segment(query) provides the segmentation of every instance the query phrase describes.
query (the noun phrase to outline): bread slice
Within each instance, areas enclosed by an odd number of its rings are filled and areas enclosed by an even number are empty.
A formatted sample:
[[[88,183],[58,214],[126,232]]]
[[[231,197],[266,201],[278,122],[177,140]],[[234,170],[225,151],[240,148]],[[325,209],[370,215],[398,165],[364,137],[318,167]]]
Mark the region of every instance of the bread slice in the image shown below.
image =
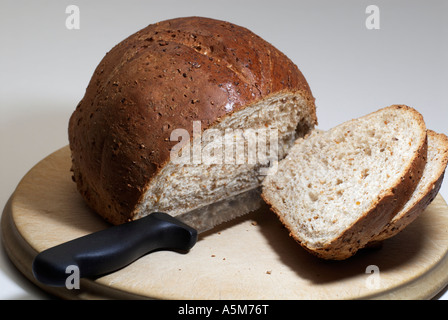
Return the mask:
[[[426,161],[427,143],[425,123],[422,116],[414,109],[403,105],[393,105],[359,118],[344,123],[327,131],[314,133],[304,139],[298,139],[285,159],[279,162],[278,168],[272,167],[263,183],[262,197],[289,230],[291,236],[307,250],[321,258],[340,260],[348,258],[354,254],[380,232],[410,197],[421,177]]]
[[[427,132],[428,141],[427,162],[423,171],[423,175],[418,184],[410,199],[385,227],[381,233],[373,238],[368,244],[372,244],[377,241],[381,241],[396,235],[419,216],[433,200],[439,192],[443,179],[448,160],[448,137],[443,134],[437,133],[429,129]]]

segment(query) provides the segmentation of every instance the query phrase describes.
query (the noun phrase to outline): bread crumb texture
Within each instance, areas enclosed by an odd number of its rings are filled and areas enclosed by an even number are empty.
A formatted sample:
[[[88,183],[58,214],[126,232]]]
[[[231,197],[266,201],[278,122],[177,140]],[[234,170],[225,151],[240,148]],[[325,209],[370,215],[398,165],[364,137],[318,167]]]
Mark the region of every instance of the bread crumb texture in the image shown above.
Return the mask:
[[[289,230],[292,236],[308,250],[323,258],[334,259],[344,259],[352,255],[389,222],[393,212],[409,191],[415,188],[426,161],[426,129],[421,115],[413,109],[405,106],[391,106],[357,119],[351,120],[325,132],[317,132],[304,139],[298,139],[285,159],[280,162],[277,170],[271,172],[263,182],[263,197]]]

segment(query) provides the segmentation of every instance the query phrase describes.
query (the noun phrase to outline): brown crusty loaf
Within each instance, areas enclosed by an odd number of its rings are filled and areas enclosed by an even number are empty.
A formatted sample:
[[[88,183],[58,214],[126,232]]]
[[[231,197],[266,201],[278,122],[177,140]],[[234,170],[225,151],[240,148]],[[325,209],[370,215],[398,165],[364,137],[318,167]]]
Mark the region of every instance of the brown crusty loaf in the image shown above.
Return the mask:
[[[258,185],[262,181],[257,175],[259,167],[249,166],[229,167],[200,165],[181,168],[170,163],[170,150],[178,141],[170,141],[170,133],[177,128],[186,129],[192,137],[192,121],[201,120],[201,129],[216,128],[246,128],[275,127],[279,129],[280,157],[284,155],[295,138],[308,132],[317,122],[313,96],[307,82],[295,64],[277,49],[247,29],[227,22],[198,17],[189,17],[169,20],[150,25],[125,39],[108,52],[96,69],[83,97],[70,119],[68,132],[72,158],[73,177],[79,191],[90,207],[111,223],[118,224],[141,217],[153,211],[164,211],[175,215],[184,210],[194,208]]]
[[[287,228],[291,236],[301,244],[305,249],[321,258],[340,260],[345,259],[353,255],[379,233],[407,201],[419,182],[426,164],[427,146],[426,126],[421,115],[414,109],[401,105],[394,105],[377,111],[357,119],[353,119],[324,132],[315,132],[303,139],[298,139],[286,157],[280,161],[277,168],[271,168],[263,183],[263,198]]]

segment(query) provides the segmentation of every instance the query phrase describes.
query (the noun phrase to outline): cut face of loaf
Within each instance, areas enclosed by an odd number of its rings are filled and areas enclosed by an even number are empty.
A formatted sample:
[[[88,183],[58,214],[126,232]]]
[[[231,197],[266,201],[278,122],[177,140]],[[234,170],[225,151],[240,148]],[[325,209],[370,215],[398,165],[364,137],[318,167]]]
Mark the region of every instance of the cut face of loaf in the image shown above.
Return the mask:
[[[400,105],[394,105],[357,119],[351,120],[325,132],[315,132],[304,139],[298,139],[285,159],[280,162],[277,169],[270,172],[263,183],[263,197],[297,241],[307,250],[321,258],[341,260],[353,255],[383,229],[401,207],[409,198],[421,177],[426,161],[426,129],[422,116],[412,108]]]
[[[266,174],[263,170],[285,156],[296,139],[307,133],[314,127],[312,115],[306,103],[299,94],[283,94],[266,99],[235,113],[209,129],[214,131],[215,136],[208,139],[202,138],[200,163],[194,163],[193,156],[194,148],[191,143],[184,146],[190,151],[190,155],[185,163],[177,163],[171,160],[150,183],[141,201],[138,205],[133,219],[137,219],[155,211],[167,212],[173,216],[232,196],[247,190],[259,187]],[[248,159],[252,156],[257,157],[257,153],[262,151],[259,144],[253,150],[249,150],[249,132],[256,134],[266,132],[264,139],[257,138],[257,143],[266,142],[264,155],[268,158],[273,155],[269,162],[259,159]],[[224,138],[227,132],[232,140],[225,144]],[[271,147],[271,135],[276,139]],[[239,154],[237,146],[243,146]],[[225,152],[230,150],[227,158]]]
[[[428,141],[427,160],[422,177],[408,202],[403,207],[386,226],[381,233],[373,238],[370,243],[387,239],[397,234],[418,217],[434,199],[439,191],[441,186],[448,161],[448,138],[444,134],[440,134],[428,129],[427,133]]]

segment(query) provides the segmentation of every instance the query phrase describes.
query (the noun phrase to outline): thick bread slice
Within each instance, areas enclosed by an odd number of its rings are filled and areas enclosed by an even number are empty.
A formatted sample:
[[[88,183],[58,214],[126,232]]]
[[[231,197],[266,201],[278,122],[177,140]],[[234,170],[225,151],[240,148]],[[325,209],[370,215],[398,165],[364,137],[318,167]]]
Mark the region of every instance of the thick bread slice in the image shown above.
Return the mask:
[[[304,139],[298,139],[286,158],[278,163],[278,169],[272,168],[263,183],[263,197],[290,232],[291,236],[307,250],[321,258],[339,260],[348,258],[354,254],[380,232],[410,197],[421,177],[426,161],[427,143],[425,123],[422,116],[414,109],[401,105],[394,105],[357,119],[351,120],[325,132],[312,134]]]
[[[370,243],[387,239],[397,234],[418,217],[434,199],[440,190],[448,160],[448,137],[443,134],[437,133],[429,129],[427,132],[428,141],[427,162],[421,179],[411,197],[407,203],[403,207],[386,226],[380,234],[374,237]]]

